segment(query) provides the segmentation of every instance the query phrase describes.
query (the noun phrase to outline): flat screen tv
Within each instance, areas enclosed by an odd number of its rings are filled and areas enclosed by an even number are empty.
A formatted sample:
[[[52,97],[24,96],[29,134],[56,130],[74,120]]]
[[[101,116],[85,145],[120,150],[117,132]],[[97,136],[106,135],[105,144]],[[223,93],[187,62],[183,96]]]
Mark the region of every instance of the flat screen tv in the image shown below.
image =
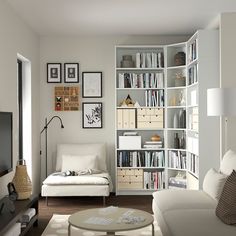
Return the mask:
[[[13,167],[12,147],[12,112],[0,112],[0,176],[2,176],[12,171]]]

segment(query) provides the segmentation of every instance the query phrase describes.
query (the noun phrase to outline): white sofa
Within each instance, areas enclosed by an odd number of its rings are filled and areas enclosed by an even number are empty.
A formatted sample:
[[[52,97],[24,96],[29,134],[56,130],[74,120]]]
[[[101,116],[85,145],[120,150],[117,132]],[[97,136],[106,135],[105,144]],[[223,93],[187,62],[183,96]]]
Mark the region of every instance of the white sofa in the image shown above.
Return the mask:
[[[200,190],[166,190],[153,193],[153,199],[152,208],[156,219],[161,229],[163,236],[226,236],[236,236],[236,226],[232,226],[225,224],[216,216],[215,211],[218,201],[218,200],[211,197],[206,191]],[[220,171],[227,175],[231,173],[233,169],[236,169],[236,153],[229,151],[225,156],[221,164]]]
[[[112,182],[109,174],[107,171],[106,148],[105,143],[95,143],[93,144],[59,144],[57,147],[57,152],[55,173],[48,176],[43,182],[41,193],[42,196],[46,197],[47,205],[48,203],[48,197],[78,196],[103,196],[103,202],[105,205],[105,197],[109,195],[112,190]],[[97,174],[82,175],[76,176],[64,176],[60,175],[62,168],[63,155],[73,155],[74,157],[77,155],[86,158],[87,155],[96,155],[98,168],[102,172]],[[77,163],[73,163],[76,165]]]

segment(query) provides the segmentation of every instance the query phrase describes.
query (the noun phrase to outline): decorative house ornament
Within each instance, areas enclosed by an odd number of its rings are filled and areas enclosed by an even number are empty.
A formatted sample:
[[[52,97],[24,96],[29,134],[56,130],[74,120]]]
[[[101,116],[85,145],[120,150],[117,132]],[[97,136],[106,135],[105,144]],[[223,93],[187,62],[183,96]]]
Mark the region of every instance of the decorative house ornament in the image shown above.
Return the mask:
[[[71,87],[65,86],[56,86],[54,92],[54,107],[55,111],[78,111],[79,109],[79,87],[77,86],[69,86]]]
[[[22,200],[27,199],[31,196],[32,192],[32,183],[28,175],[27,170],[26,164],[25,160],[19,160],[17,165],[16,168],[15,175],[12,182],[13,182],[14,185],[18,194],[18,200]]]

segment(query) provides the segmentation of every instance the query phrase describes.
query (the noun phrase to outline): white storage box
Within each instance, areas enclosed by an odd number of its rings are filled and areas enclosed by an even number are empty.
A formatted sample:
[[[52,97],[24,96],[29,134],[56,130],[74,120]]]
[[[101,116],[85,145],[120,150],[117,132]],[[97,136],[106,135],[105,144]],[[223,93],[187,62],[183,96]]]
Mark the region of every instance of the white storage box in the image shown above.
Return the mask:
[[[119,149],[141,149],[141,136],[119,136]]]

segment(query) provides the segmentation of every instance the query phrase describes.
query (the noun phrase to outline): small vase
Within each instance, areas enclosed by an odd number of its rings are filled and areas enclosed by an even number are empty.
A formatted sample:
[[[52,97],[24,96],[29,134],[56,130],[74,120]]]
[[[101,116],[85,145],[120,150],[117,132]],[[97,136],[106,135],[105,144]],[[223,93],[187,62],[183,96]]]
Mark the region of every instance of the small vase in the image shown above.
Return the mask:
[[[31,196],[32,192],[32,183],[28,175],[26,166],[25,161],[26,160],[19,160],[17,165],[16,168],[15,175],[12,182],[13,182],[15,187],[18,194],[18,196],[17,200],[22,200],[27,199]]]
[[[173,119],[173,128],[179,128],[179,118],[177,114],[175,112]]]
[[[174,140],[174,147],[175,149],[179,149],[180,147],[180,141],[178,135],[178,133],[175,133]]]

